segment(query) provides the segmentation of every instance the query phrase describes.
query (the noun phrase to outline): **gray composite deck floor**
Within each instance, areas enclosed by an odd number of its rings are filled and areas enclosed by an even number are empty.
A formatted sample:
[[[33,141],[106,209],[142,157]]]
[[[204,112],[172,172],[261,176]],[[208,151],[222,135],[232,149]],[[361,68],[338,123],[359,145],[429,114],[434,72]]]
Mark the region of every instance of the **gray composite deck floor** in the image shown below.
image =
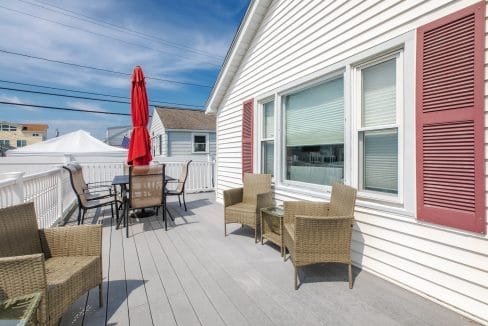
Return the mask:
[[[73,304],[63,317],[61,325],[233,325],[473,325],[474,323],[445,308],[359,269],[354,269],[354,289],[348,289],[346,266],[327,264],[305,268],[300,272],[302,283],[298,291],[293,290],[293,269],[290,261],[283,262],[277,247],[269,244],[254,244],[254,232],[238,225],[227,227],[231,234],[227,237],[223,237],[223,206],[215,203],[213,192],[187,195],[188,212],[180,209],[174,201],[169,203],[170,211],[176,216],[175,223],[170,223],[167,233],[160,218],[150,217],[138,220],[132,219],[129,238],[125,238],[125,230],[116,230],[110,215],[110,209],[92,211],[84,223],[101,223],[103,227],[103,246],[104,306],[98,309],[98,288],[93,289]]]

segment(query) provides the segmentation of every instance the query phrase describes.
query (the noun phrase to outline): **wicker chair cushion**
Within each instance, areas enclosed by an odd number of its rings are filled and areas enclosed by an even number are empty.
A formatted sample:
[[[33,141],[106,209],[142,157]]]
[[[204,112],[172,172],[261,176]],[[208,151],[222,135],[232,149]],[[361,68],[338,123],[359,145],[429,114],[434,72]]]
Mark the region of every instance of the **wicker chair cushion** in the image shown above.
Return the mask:
[[[294,232],[295,226],[295,224],[293,223],[286,223],[283,225],[285,232],[287,232],[290,238],[294,240],[295,236],[295,230]]]
[[[41,245],[39,237],[35,210],[33,203],[29,203],[19,206],[13,206],[1,209],[0,212],[0,257],[5,257],[26,255],[42,253]]]
[[[249,174],[245,173],[243,180],[243,203],[247,203],[256,205],[257,194],[266,193],[271,191],[271,174]]]
[[[45,264],[47,281],[50,287],[60,285],[70,280],[72,280],[74,275],[78,273],[81,277],[87,272],[91,273],[92,269],[96,268],[100,261],[99,257],[93,256],[74,256],[72,257],[53,257],[46,260]]]
[[[237,213],[235,214],[245,213],[256,214],[256,205],[242,202],[243,203],[239,203],[226,207],[225,209],[227,214],[228,213]]]

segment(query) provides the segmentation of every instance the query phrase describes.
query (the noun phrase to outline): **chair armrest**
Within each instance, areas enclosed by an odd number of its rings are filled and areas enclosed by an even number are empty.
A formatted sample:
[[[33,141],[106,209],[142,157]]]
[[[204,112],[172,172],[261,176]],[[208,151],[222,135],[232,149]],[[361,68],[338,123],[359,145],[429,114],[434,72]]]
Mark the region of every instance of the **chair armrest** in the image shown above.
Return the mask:
[[[43,250],[45,254],[46,258],[53,257],[80,256],[101,256],[102,238],[102,230],[101,225],[84,225],[80,226],[49,228],[39,230]]]
[[[294,223],[295,215],[300,214],[300,215],[317,216],[327,216],[329,209],[329,203],[325,202],[300,201],[286,201],[283,203],[284,207],[284,223]]]
[[[268,193],[263,193],[257,194],[257,211],[259,212],[261,208],[269,207],[273,205],[272,194],[272,192],[266,192]]]
[[[234,188],[232,189],[226,190],[223,192],[224,202],[224,207],[226,207],[242,202],[243,196],[243,188]]]
[[[29,294],[35,292],[42,292],[44,295],[47,288],[47,282],[46,278],[43,254],[39,253],[39,254],[5,257],[0,258],[0,299],[10,298]]]

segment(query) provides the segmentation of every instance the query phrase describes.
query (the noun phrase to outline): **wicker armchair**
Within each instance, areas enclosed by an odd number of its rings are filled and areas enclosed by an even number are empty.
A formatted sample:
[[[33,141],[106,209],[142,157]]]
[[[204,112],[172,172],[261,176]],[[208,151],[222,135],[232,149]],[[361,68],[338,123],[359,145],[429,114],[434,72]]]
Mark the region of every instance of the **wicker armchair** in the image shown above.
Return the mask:
[[[40,291],[43,295],[38,312],[38,320],[41,325],[53,325],[57,324],[67,308],[77,300],[79,296],[98,285],[99,289],[99,303],[102,307],[102,271],[101,242],[102,234],[100,225],[52,228],[38,230],[36,215],[33,203],[28,203],[0,209],[0,301]]]
[[[249,226],[255,230],[255,242],[258,242],[258,230],[260,227],[260,209],[265,207],[272,206],[271,178],[271,174],[244,174],[242,188],[236,188],[224,191],[224,235],[227,235],[226,225],[230,223],[237,223]]]
[[[181,194],[183,198],[184,208],[186,212],[187,210],[185,198],[185,186],[188,175],[189,170],[189,166],[192,161],[191,159],[183,164],[179,178],[176,181],[172,182],[168,182],[168,184],[171,183],[177,183],[177,185],[176,189],[172,190],[166,190],[166,196],[172,196],[177,195],[178,197],[179,205],[181,208],[181,201],[180,196]]]
[[[295,289],[298,289],[298,268],[306,265],[331,262],[348,264],[349,287],[352,288],[351,256],[350,251],[356,192],[355,188],[336,183],[332,187],[331,203],[317,202],[306,202],[302,201],[284,202],[284,226],[283,239],[285,250],[288,249],[294,268],[294,279]]]

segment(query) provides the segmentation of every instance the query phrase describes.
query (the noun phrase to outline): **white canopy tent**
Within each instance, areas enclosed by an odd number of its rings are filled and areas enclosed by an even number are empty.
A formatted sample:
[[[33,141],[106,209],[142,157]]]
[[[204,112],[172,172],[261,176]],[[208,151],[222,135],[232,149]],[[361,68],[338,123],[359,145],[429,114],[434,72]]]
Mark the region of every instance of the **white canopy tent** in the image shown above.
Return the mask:
[[[89,133],[83,130],[79,130],[67,134],[38,143],[12,150],[7,151],[7,156],[16,156],[39,155],[54,156],[61,155],[90,156],[109,156],[126,157],[128,153],[126,149],[116,147],[108,145],[90,135]]]

